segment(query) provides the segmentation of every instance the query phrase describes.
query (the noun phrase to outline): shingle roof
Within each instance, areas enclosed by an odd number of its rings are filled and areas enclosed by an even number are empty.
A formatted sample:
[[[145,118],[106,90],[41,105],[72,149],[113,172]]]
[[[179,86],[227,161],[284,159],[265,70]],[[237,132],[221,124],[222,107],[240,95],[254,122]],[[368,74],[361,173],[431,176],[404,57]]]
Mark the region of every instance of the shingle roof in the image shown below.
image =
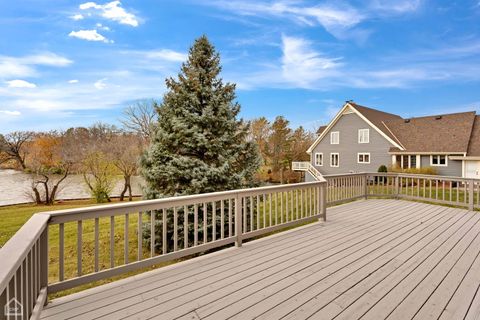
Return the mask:
[[[444,152],[467,153],[471,136],[473,124],[475,119],[475,112],[466,112],[462,113],[450,114],[435,116],[431,116],[407,119],[392,119],[384,121],[385,125],[389,128],[405,148],[408,152]]]
[[[317,131],[317,133],[316,131],[317,135],[321,135],[323,132],[327,127],[326,125],[324,126],[320,126]]]
[[[480,156],[480,117],[478,114],[475,118],[469,145],[467,155],[472,156]]]
[[[450,114],[437,115],[405,119],[397,115],[385,112],[359,105],[349,100],[348,104],[352,106],[387,136],[404,148],[404,150],[394,147],[390,148],[390,152],[399,152],[452,153],[465,153],[469,156],[480,156],[480,116],[476,116],[475,111]],[[328,126],[321,126],[317,132],[319,136]]]

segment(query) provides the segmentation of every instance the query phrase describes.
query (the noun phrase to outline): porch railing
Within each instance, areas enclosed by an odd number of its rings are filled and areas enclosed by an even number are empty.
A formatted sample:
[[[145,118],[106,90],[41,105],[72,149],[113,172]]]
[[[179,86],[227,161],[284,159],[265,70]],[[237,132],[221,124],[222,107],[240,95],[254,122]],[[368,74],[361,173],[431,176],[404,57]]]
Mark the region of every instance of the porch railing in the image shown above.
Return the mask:
[[[34,215],[0,251],[0,307],[4,305],[13,298],[25,306],[24,318],[37,317],[46,299],[47,293],[53,293],[209,250],[235,243],[238,247],[245,240],[285,228],[326,218],[326,181],[314,182],[229,191],[102,206],[49,212]]]
[[[0,307],[15,297],[24,307],[24,318],[37,317],[46,300],[47,294],[64,290],[132,271],[235,243],[239,247],[244,240],[263,235],[284,228],[318,220],[326,220],[326,206],[368,197],[405,199],[465,207],[471,210],[480,209],[480,180],[448,177],[385,173],[357,173],[349,174],[322,176],[320,181],[213,193],[59,211],[35,214],[0,251]]]

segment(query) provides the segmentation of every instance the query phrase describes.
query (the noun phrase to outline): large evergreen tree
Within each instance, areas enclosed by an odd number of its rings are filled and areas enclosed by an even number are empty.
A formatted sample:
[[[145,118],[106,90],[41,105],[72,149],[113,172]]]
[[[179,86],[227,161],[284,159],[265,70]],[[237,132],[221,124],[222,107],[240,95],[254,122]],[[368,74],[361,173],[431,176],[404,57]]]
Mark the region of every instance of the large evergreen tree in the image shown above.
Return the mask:
[[[157,109],[159,122],[156,126],[156,131],[149,148],[141,159],[142,173],[146,183],[145,196],[150,199],[168,196],[194,194],[232,189],[254,185],[254,176],[260,164],[260,159],[256,145],[252,141],[248,141],[248,125],[238,117],[240,106],[235,100],[235,84],[223,82],[220,76],[221,68],[219,55],[206,36],[201,36],[190,49],[188,59],[183,65],[177,79],[172,78],[166,79],[167,91],[161,104]]]

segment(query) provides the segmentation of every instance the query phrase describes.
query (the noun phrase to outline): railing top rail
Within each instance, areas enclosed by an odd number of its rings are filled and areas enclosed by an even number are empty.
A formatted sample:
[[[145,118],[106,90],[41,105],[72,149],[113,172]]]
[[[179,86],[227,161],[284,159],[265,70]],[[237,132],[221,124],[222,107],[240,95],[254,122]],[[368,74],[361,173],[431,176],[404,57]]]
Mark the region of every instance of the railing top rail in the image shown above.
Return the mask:
[[[408,173],[401,173],[392,172],[386,173],[370,172],[365,173],[369,175],[388,176],[396,176],[412,178],[429,179],[435,180],[435,179],[439,180],[454,181],[469,181],[471,180],[480,181],[480,179],[471,178],[467,178],[451,176],[431,175],[420,174]]]
[[[393,172],[360,172],[356,173],[346,173],[338,174],[324,175],[325,178],[333,178],[337,177],[356,176],[366,175],[381,176],[387,176],[394,177],[396,176],[401,177],[414,178],[438,180],[453,181],[467,181],[474,180],[480,182],[480,179],[470,178],[466,178],[451,176],[432,175],[418,174],[411,173]]]
[[[345,173],[337,174],[323,175],[324,178],[333,178],[337,177],[354,176],[363,176],[369,173],[363,172],[359,172],[357,173]]]
[[[218,201],[231,197],[246,195],[251,196],[302,188],[307,188],[325,183],[324,181],[309,182],[252,188],[241,189],[192,195],[184,196],[171,197],[159,199],[138,201],[118,204],[114,204],[73,209],[69,209],[56,211],[42,212],[51,216],[51,223],[57,223],[77,220],[84,214],[88,214],[85,218],[108,215],[123,214],[134,211],[139,212],[185,205],[195,203]]]
[[[48,221],[50,217],[48,214],[39,213],[32,216],[14,235],[0,250],[0,293],[6,288],[11,278],[18,269],[20,265],[24,260],[26,256],[47,226]]]

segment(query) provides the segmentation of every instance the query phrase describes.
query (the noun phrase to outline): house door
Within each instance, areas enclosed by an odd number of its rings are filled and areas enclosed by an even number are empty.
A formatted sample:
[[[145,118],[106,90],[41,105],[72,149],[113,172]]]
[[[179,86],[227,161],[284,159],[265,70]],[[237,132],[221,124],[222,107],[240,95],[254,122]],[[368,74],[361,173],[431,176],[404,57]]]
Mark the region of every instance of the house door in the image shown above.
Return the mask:
[[[475,178],[480,179],[480,161],[466,161],[465,173],[465,177],[468,178]]]

